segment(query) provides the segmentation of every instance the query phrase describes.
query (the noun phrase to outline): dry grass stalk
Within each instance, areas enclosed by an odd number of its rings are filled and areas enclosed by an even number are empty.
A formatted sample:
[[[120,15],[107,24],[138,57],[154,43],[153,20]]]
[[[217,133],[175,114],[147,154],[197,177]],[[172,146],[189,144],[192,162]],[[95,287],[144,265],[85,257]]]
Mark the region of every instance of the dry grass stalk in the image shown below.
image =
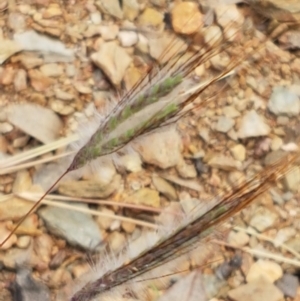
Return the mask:
[[[184,115],[190,110],[187,106],[191,104],[208,88],[218,81],[231,74],[252,53],[231,60],[226,69],[203,84],[193,83],[192,74],[195,68],[203,64],[213,56],[220,53],[230,45],[223,44],[223,48],[217,44],[213,44],[204,52],[194,52],[182,62],[183,54],[167,63],[159,72],[151,71],[143,78],[134,87],[122,100],[98,128],[84,147],[79,150],[69,168],[40,199],[33,207],[27,215],[19,221],[11,235],[22,222],[40,203],[48,193],[64,175],[85,165],[95,158],[117,151],[133,139]],[[195,208],[194,212],[174,231],[156,241],[152,248],[145,251],[135,257],[128,263],[122,263],[113,270],[104,271],[96,280],[87,283],[71,297],[71,301],[87,301],[141,276],[150,271],[192,250],[196,243],[204,239],[214,230],[216,225],[221,223],[245,207],[257,197],[266,191],[272,183],[289,171],[299,157],[298,153],[285,157],[275,164],[267,167],[258,175],[237,186],[233,190],[226,194],[218,197],[210,203],[210,208],[203,213],[202,208]],[[208,100],[204,100],[199,104],[195,105],[192,109],[207,105]],[[151,78],[151,83],[147,85],[149,78]]]
[[[230,43],[221,43],[213,37],[214,42],[209,45],[206,51],[196,51],[192,49],[187,56],[180,45],[177,52],[179,54],[170,60],[159,70],[155,68],[150,69],[121,100],[103,122],[101,122],[98,128],[85,145],[78,151],[69,167],[54,183],[31,209],[16,225],[16,229],[25,219],[30,214],[36,209],[44,198],[63,177],[71,171],[81,168],[96,158],[115,152],[127,144],[134,139],[166,124],[172,123],[189,112],[188,105],[192,104],[206,89],[222,79],[232,74],[235,68],[241,64],[247,56],[230,61],[226,69],[203,83],[198,83],[193,77],[193,72],[198,66],[202,65],[211,58],[225,51],[230,45]],[[205,107],[211,99],[209,98],[200,102],[197,107]],[[172,42],[162,56],[166,55],[169,47],[176,47],[176,40],[173,45]],[[10,234],[0,245],[3,245],[11,236],[15,230],[13,230]]]
[[[287,156],[276,163],[267,167],[259,174],[235,187],[230,193],[217,197],[215,201],[211,203],[209,208],[204,214],[200,208],[196,208],[187,222],[156,243],[151,249],[138,256],[128,263],[122,265],[118,268],[112,271],[108,271],[98,279],[88,283],[71,298],[71,301],[88,301],[112,289],[139,277],[144,274],[185,254],[195,248],[196,243],[201,241],[211,234],[217,226],[244,208],[259,196],[268,190],[270,186],[293,168],[300,157],[300,153],[295,153]]]

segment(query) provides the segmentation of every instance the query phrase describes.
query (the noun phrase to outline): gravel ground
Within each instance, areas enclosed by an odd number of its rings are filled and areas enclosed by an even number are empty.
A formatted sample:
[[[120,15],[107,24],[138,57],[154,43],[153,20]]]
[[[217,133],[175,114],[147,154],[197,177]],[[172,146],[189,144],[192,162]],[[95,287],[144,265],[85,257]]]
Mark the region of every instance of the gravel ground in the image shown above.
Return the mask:
[[[88,140],[96,120],[103,119],[124,95],[129,95],[138,80],[151,68],[159,71],[180,52],[183,60],[192,51],[199,53],[214,53],[194,68],[186,80],[202,83],[215,77],[233,64],[235,72],[209,86],[189,107],[189,112],[175,124],[159,129],[135,140],[116,154],[101,158],[77,172],[70,173],[54,188],[46,202],[31,214],[0,250],[0,300],[67,300],[75,281],[82,283],[91,274],[96,261],[105,260],[107,252],[117,254],[130,240],[135,249],[147,247],[141,239],[159,223],[167,226],[174,222],[174,213],[189,216],[195,207],[207,208],[226,194],[232,194],[235,186],[256,174],[262,179],[266,169],[279,159],[298,150],[300,131],[300,66],[299,37],[300,5],[293,1],[252,0],[247,4],[227,4],[234,1],[215,1],[215,6],[205,1],[129,0],[94,0],[68,1],[34,0],[20,2],[0,0],[0,241],[4,240],[13,228],[14,223],[33,207],[34,194],[45,192],[68,166],[70,161],[64,156],[70,144],[83,144]],[[258,301],[300,300],[298,273],[300,253],[300,225],[299,198],[300,168],[296,165],[249,205],[216,228],[208,239],[197,243],[197,248],[164,267],[142,284],[134,281],[122,291],[101,300],[163,300]],[[38,148],[41,152],[25,157],[32,150]]]

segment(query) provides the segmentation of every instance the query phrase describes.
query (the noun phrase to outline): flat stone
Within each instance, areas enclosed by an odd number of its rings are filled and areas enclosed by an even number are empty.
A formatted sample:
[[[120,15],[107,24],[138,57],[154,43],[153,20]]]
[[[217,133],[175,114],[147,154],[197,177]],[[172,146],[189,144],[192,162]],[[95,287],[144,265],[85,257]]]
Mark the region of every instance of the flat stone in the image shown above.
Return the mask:
[[[92,54],[91,59],[98,67],[102,69],[104,73],[108,76],[112,83],[118,86],[121,82],[125,74],[125,72],[132,60],[132,59],[124,49],[119,46],[114,42],[109,42],[103,44],[98,52]]]
[[[182,158],[181,151],[181,138],[176,130],[172,128],[164,131],[156,132],[152,133],[135,141],[133,146],[136,150],[141,156],[143,161],[147,163],[152,164],[159,167],[163,169],[169,168],[178,164]]]
[[[220,116],[218,119],[215,129],[220,132],[225,133],[226,133],[234,126],[235,122],[232,118],[224,116]]]
[[[268,103],[268,109],[273,113],[276,115],[280,115],[297,116],[300,112],[300,100],[298,95],[287,88],[283,87],[275,87]]]
[[[257,114],[255,110],[252,110],[248,112],[243,116],[241,123],[238,133],[239,138],[245,138],[254,137],[265,136],[269,134],[270,133],[270,129],[269,125],[267,125],[261,116]]]
[[[260,300],[277,301],[283,301],[284,296],[280,290],[274,285],[267,280],[262,277],[254,281],[244,285],[242,285],[235,289],[228,291],[228,297],[234,301],[256,301]]]
[[[246,277],[246,279],[248,283],[253,282],[258,280],[262,277],[267,280],[271,283],[275,283],[274,282],[282,277],[283,273],[282,269],[279,264],[276,263],[268,260],[264,260],[260,259],[257,261],[251,266],[249,271]]]
[[[14,41],[15,41],[20,44],[23,49],[23,50],[32,51],[51,52],[60,55],[68,57],[73,58],[74,52],[72,49],[67,49],[64,44],[60,41],[49,37],[45,35],[40,34],[33,30],[29,30],[21,33],[16,33],[14,36]]]
[[[17,127],[27,134],[46,144],[47,143],[57,140],[63,125],[62,121],[53,111],[48,108],[43,107],[28,103],[22,104],[14,104],[7,106],[7,118],[9,122]],[[36,116],[33,120],[32,116]]]
[[[69,209],[60,208],[52,207],[44,207],[38,211],[39,216],[43,219],[45,223],[48,230],[52,233],[64,239],[72,245],[81,247],[82,248],[93,251],[101,244],[103,238],[97,225],[93,219],[91,215],[77,211]],[[86,204],[75,205],[84,209],[88,208]],[[75,204],[69,204],[72,206]]]

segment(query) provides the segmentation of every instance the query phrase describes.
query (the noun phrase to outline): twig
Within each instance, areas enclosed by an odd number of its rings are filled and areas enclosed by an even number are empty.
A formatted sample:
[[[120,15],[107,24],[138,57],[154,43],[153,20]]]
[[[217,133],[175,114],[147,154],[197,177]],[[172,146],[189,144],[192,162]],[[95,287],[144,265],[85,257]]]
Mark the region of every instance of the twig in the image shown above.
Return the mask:
[[[248,247],[240,247],[227,243],[221,241],[213,240],[212,243],[214,243],[232,248],[240,250],[244,252],[246,252],[255,256],[258,256],[266,258],[285,263],[299,267],[300,267],[300,261],[292,259],[287,258],[279,254],[273,254],[269,252],[261,250],[253,249],[252,249]]]

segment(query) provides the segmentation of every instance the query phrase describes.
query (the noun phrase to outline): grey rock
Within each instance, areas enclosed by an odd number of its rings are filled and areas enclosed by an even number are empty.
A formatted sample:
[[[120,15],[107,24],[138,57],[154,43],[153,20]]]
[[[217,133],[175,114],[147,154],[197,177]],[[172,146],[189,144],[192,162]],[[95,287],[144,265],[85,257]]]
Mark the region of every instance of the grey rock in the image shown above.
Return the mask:
[[[103,239],[99,229],[95,221],[93,220],[91,215],[80,212],[74,210],[52,207],[45,207],[38,211],[39,216],[44,220],[49,231],[56,235],[65,239],[69,244],[93,251],[99,246]],[[86,209],[87,205],[75,205]]]
[[[22,46],[23,50],[32,51],[51,52],[60,55],[68,57],[73,57],[74,51],[70,49],[67,49],[63,43],[58,40],[56,40],[45,35],[39,34],[36,32],[32,30],[28,31],[27,31],[20,33],[18,33],[14,35],[14,40]]]
[[[17,104],[11,105],[6,107],[8,121],[15,126],[19,128],[24,132],[42,142],[46,144],[57,140],[61,131],[63,127],[63,123],[61,119],[51,110],[43,107],[28,103],[29,104]],[[33,115],[36,118],[32,118]]]
[[[11,288],[13,295],[13,301],[33,301],[37,300],[50,301],[50,294],[49,290],[45,285],[40,282],[38,282],[32,278],[30,269],[19,268],[17,272],[15,281],[12,285]]]
[[[297,294],[297,290],[299,283],[299,281],[297,277],[293,275],[289,274],[284,274],[282,278],[280,279],[275,283],[277,287],[281,290],[284,295],[288,297],[295,298]]]
[[[252,110],[245,114],[245,115],[242,119],[240,128],[239,129],[238,134],[239,138],[245,138],[252,137],[265,136],[269,134],[270,132],[270,128],[265,122],[261,116],[256,113],[256,111]]]
[[[218,119],[215,129],[220,132],[225,133],[226,133],[234,126],[235,122],[232,118],[224,116],[220,116]]]
[[[249,224],[256,229],[261,232],[265,231],[268,228],[274,226],[275,223],[278,217],[276,213],[264,207],[259,207],[255,212],[254,216],[251,219]]]
[[[280,115],[282,114],[290,116],[295,116],[299,114],[300,110],[300,102],[299,98],[296,93],[293,92],[284,87],[275,87],[268,103],[268,109],[273,113],[276,115]]]

